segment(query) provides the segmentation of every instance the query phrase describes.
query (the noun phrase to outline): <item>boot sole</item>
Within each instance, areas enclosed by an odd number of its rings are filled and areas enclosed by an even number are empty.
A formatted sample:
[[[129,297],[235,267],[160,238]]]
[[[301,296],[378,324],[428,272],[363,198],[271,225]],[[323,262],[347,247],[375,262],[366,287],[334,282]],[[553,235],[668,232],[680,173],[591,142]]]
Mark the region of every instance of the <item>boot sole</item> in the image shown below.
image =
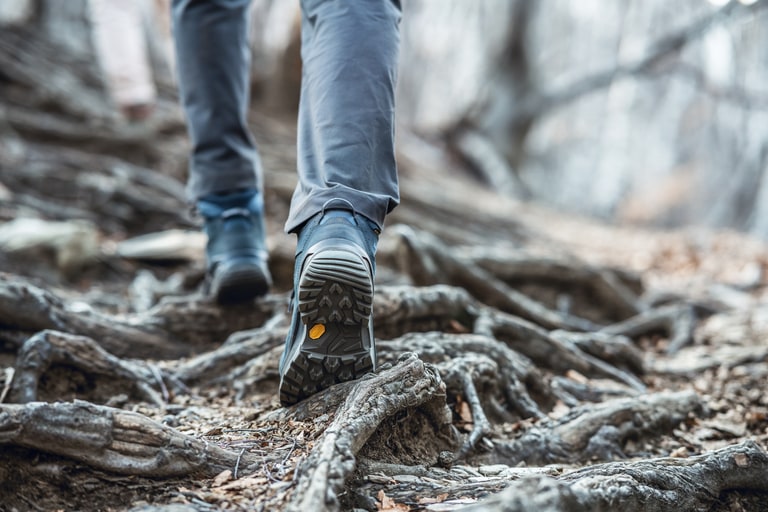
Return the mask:
[[[335,384],[356,379],[375,368],[375,346],[370,322],[373,298],[373,284],[368,264],[361,256],[345,250],[327,249],[310,257],[300,279],[298,290],[298,309],[302,326],[297,335],[301,337],[301,346],[292,360],[288,362],[281,380],[280,399],[284,405],[291,405]]]
[[[251,263],[245,263],[241,265],[237,265],[215,275],[211,285],[211,292],[218,304],[232,304],[246,302],[266,294],[269,290],[270,280],[259,267]]]

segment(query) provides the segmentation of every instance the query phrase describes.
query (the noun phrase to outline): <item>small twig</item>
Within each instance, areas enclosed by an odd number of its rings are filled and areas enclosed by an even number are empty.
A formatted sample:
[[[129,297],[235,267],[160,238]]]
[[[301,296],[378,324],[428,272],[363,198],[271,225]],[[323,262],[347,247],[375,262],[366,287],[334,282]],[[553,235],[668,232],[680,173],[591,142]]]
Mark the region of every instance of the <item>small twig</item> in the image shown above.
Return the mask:
[[[380,474],[391,477],[397,475],[411,475],[419,477],[423,477],[432,478],[437,480],[449,478],[451,476],[450,472],[438,467],[428,467],[424,465],[411,465],[383,462],[361,457],[358,463],[358,471],[362,474]]]
[[[469,360],[465,356],[452,361],[444,378],[447,384],[460,384],[466,403],[469,404],[472,417],[472,429],[470,435],[457,454],[456,460],[462,459],[475,448],[480,441],[493,430],[484,410],[475,382],[480,374],[489,374],[496,375],[500,369],[495,363],[484,357],[476,360]]]
[[[644,312],[621,322],[603,328],[600,332],[617,335],[624,335],[634,339],[658,331],[663,331],[667,334],[669,341],[667,352],[671,354],[676,352],[691,342],[697,317],[694,308],[689,304],[673,304]]]
[[[281,460],[280,465],[280,469],[279,473],[281,478],[285,476],[286,470],[285,472],[285,467],[286,463],[296,448],[297,442],[294,437],[292,445],[285,456]]]
[[[305,461],[305,457],[301,456],[296,462],[296,463],[293,476],[292,481],[291,483],[295,485],[299,478],[301,474],[304,461]]]
[[[290,450],[288,452],[283,458],[282,460],[282,464],[286,464],[285,463],[296,448],[297,444],[298,444],[296,440],[297,439],[293,439],[292,445]]]
[[[26,503],[35,510],[42,512],[46,511],[45,510],[45,509],[39,506],[33,501],[26,497],[22,495],[18,496]]]
[[[4,370],[4,379],[5,383],[2,391],[0,394],[0,403],[3,403],[12,386],[14,375],[15,377],[15,370],[13,367],[9,367]]]
[[[524,386],[515,375],[506,375],[507,382],[504,388],[505,397],[510,406],[518,410],[520,414],[524,415],[525,417],[538,418],[545,416],[545,413],[540,409],[536,403],[530,396]]]
[[[238,455],[234,469],[233,474],[233,478],[236,479],[238,478],[239,465],[243,454],[244,454],[246,448],[242,448]]]
[[[273,483],[281,482],[281,480],[274,477],[270,471],[266,462],[266,461],[262,463],[263,470],[269,481]]]
[[[252,429],[246,428],[228,429],[224,429],[220,432],[227,433],[239,433],[244,432],[253,433],[266,434],[275,430],[276,430],[276,427],[266,427],[264,428],[260,428]]]
[[[170,394],[162,376],[161,372],[159,370],[156,365],[152,364],[148,364],[147,366],[160,387],[163,401],[164,403],[168,403],[170,400]]]
[[[480,440],[490,433],[492,429],[491,425],[486,416],[481,403],[480,398],[473,380],[472,372],[468,371],[463,371],[460,376],[464,390],[465,398],[471,409],[473,420],[473,427],[469,437],[460,450],[457,456],[457,460],[464,458],[466,455],[476,447]]]

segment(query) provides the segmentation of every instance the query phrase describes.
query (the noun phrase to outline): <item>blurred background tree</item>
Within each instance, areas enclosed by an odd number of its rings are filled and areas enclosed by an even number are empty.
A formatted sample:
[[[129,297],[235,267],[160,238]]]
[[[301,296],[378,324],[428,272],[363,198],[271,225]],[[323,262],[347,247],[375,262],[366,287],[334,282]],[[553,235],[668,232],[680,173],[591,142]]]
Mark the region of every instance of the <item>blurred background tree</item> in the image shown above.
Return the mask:
[[[615,222],[668,227],[689,225],[738,229],[768,239],[768,88],[767,1],[683,0],[584,0],[578,3],[565,0],[403,0],[402,55],[399,88],[399,150],[404,169],[440,173],[447,179],[457,175],[471,176],[513,199],[542,202],[562,210],[596,216]],[[40,66],[15,54],[8,26],[54,46],[60,53],[48,62],[46,83],[36,84],[38,90],[55,91],[57,108],[97,117],[111,107],[105,93],[84,95],[89,79],[56,81],[56,64],[68,63],[70,77],[84,77],[84,71],[74,71],[70,62],[96,63],[87,0],[4,0],[0,5],[4,61],[14,60],[16,67],[0,69],[0,85],[16,79],[25,66]],[[292,119],[297,105],[300,76],[298,0],[253,0],[254,104],[258,110]],[[173,110],[172,61],[168,56],[167,2],[146,0],[148,16],[148,51],[161,99]],[[2,102],[11,108],[19,99],[3,91]],[[0,131],[13,126],[5,109]]]

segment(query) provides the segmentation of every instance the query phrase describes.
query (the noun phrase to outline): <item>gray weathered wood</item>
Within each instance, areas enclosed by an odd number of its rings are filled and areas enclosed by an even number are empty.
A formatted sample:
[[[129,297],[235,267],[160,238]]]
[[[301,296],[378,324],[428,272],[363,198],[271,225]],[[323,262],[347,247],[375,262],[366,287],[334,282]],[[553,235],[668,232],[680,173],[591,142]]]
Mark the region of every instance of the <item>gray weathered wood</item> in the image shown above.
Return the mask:
[[[525,512],[535,510],[539,512],[608,512],[619,510],[630,512],[666,512],[672,510],[710,510],[724,493],[736,491],[754,491],[768,493],[768,454],[751,440],[708,453],[688,458],[666,458],[629,462],[617,462],[597,465],[570,472],[558,478],[546,476],[530,476],[514,482],[502,492],[463,510],[490,512]]]
[[[233,469],[238,462],[244,469],[255,462],[250,454],[241,455],[221,448],[213,444],[181,433],[169,427],[156,422],[139,413],[76,401],[71,403],[58,403],[0,404],[0,443],[32,448],[82,462],[100,470],[120,474],[153,477],[164,477],[197,474],[213,476],[226,469]]]

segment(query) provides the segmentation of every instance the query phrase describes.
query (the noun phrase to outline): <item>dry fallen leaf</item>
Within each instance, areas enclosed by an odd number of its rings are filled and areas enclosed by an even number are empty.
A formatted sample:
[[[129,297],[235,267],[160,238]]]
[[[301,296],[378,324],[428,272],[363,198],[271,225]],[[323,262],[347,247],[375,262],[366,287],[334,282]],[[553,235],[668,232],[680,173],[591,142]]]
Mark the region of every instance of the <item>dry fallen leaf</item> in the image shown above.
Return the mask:
[[[470,406],[467,402],[463,400],[459,400],[457,403],[457,411],[459,415],[463,422],[469,424],[473,423],[473,419]]]
[[[674,450],[670,453],[670,457],[679,458],[683,458],[688,456],[688,451],[687,447],[683,446]]]
[[[219,425],[215,427],[208,430],[203,434],[206,436],[217,436],[222,434],[223,430]]]
[[[742,453],[741,453],[734,455],[734,460],[737,466],[741,467],[745,467],[749,465],[749,459],[747,455]]]
[[[575,370],[569,369],[566,373],[566,377],[578,383],[583,384],[587,384],[590,380],[582,374]]]
[[[437,503],[441,503],[446,500],[449,495],[448,493],[444,493],[434,497],[423,497],[418,499],[416,503],[423,505],[433,504]]]
[[[382,488],[377,495],[379,502],[377,505],[378,510],[382,512],[407,512],[411,509],[406,505],[402,504],[398,504],[392,499],[386,496]]]
[[[449,321],[450,328],[451,330],[456,333],[467,333],[471,332],[467,329],[467,327],[461,324],[461,323],[454,319],[453,319]]]
[[[224,470],[214,478],[212,485],[213,488],[219,487],[230,480],[232,477],[232,470]]]
[[[269,481],[264,477],[244,477],[230,482],[220,488],[220,490],[226,490],[241,491],[250,488],[262,489]]]

